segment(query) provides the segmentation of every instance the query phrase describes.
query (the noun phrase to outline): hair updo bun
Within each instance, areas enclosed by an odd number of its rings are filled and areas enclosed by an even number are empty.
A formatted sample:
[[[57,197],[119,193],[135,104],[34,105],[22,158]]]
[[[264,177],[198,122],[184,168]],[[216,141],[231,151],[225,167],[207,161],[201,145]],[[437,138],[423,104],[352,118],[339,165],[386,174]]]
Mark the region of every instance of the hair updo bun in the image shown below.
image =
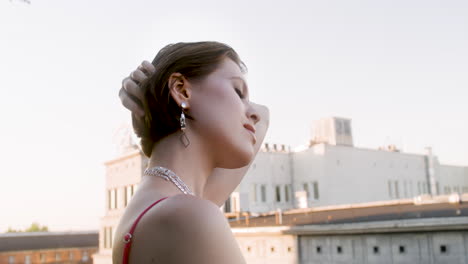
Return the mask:
[[[170,95],[168,84],[168,80],[171,74],[175,73],[179,73],[189,80],[200,80],[213,72],[217,68],[224,58],[229,58],[239,65],[244,72],[246,69],[245,65],[240,59],[237,53],[229,46],[222,43],[211,41],[206,42],[178,43],[168,45],[161,49],[152,62],[157,71],[145,81],[139,84],[144,94],[144,99],[142,102],[145,113],[144,120],[137,119],[132,113],[132,125],[137,136],[141,139],[140,143],[145,156],[150,157],[155,143],[180,129],[180,119],[181,109]],[[185,118],[195,120],[187,114]]]

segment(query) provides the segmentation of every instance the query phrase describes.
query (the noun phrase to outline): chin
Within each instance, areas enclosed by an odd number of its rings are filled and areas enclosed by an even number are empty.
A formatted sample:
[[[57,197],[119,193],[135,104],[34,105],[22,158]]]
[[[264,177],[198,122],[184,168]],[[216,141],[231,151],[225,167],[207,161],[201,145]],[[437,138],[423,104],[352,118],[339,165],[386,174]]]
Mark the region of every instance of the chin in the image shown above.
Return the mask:
[[[227,151],[228,155],[224,158],[224,162],[217,167],[219,167],[227,169],[235,169],[240,168],[246,166],[251,162],[254,157],[253,149],[251,146],[250,150],[243,149],[243,150],[232,151]]]

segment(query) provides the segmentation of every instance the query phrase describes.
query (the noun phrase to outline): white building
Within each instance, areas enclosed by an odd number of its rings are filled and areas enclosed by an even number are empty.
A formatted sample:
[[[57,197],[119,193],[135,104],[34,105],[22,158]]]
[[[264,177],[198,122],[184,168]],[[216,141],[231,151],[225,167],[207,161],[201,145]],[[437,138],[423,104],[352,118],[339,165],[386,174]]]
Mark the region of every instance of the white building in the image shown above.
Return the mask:
[[[440,164],[436,156],[431,153],[431,148],[427,149],[425,154],[416,154],[402,153],[393,145],[378,149],[369,149],[354,147],[350,119],[332,117],[315,122],[314,131],[314,136],[309,145],[298,150],[291,151],[283,145],[273,145],[265,143],[242,182],[232,194],[229,211],[240,211],[261,212],[307,206],[305,207],[357,203],[388,200],[413,197],[426,194],[433,195],[456,193],[468,193],[468,167],[453,166]],[[305,191],[305,197],[301,191]]]
[[[229,218],[231,213],[248,211],[253,214],[264,212],[297,208],[381,201],[408,198],[426,194],[433,195],[454,193],[468,193],[468,167],[442,165],[428,148],[425,154],[402,153],[394,146],[377,149],[367,149],[354,147],[352,133],[351,120],[343,118],[331,117],[314,122],[313,136],[308,146],[293,150],[283,145],[265,143],[258,154],[244,179],[221,208]],[[123,140],[127,143],[121,156],[106,163],[106,215],[101,219],[100,242],[100,251],[94,257],[95,263],[111,263],[111,253],[113,234],[124,209],[135,191],[148,161],[137,146],[128,140]]]

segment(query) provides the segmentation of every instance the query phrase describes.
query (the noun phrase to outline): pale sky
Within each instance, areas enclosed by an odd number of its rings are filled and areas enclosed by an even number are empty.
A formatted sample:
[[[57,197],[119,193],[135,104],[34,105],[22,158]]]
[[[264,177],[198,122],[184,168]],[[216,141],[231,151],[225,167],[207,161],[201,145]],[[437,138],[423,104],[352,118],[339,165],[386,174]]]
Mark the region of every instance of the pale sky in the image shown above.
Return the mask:
[[[32,0],[30,5],[17,0],[0,2],[0,58],[1,94],[0,115],[2,135],[0,139],[1,180],[0,205],[0,233],[9,228],[24,228],[35,221],[54,230],[99,229],[99,219],[105,212],[104,162],[115,157],[115,143],[112,137],[118,127],[129,121],[129,112],[122,107],[117,95],[122,80],[145,59],[151,61],[160,48],[172,42],[214,40],[229,44],[237,51],[249,68],[248,79],[252,100],[270,107],[271,121],[266,141],[297,146],[309,140],[312,121],[323,117],[338,116],[352,118],[355,146],[373,148],[393,143],[405,152],[423,153],[426,146],[431,146],[442,163],[468,166],[468,91],[468,2],[443,0],[333,1],[140,1],[84,1]]]

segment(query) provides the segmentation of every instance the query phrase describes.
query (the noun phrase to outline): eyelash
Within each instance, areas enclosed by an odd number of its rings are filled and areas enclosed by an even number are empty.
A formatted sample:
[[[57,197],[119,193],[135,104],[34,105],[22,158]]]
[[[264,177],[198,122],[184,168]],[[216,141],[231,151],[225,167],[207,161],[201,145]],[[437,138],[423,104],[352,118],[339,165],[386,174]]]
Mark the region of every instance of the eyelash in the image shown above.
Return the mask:
[[[239,96],[242,100],[244,97],[244,96],[238,88],[235,88],[236,92]]]

